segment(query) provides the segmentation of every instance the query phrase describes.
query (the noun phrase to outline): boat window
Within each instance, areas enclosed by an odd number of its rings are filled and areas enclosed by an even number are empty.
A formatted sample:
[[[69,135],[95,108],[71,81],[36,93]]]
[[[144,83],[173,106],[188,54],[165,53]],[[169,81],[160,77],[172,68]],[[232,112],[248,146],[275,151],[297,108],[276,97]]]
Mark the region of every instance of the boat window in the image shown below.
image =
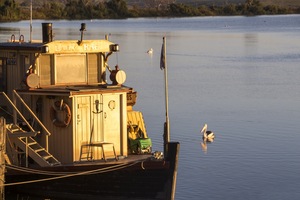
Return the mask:
[[[74,55],[56,55],[55,58],[55,68],[54,66],[55,74],[55,84],[68,84],[72,83],[72,84],[76,83],[77,84],[83,83],[87,83],[87,74],[86,59],[86,55],[84,54],[78,54]]]

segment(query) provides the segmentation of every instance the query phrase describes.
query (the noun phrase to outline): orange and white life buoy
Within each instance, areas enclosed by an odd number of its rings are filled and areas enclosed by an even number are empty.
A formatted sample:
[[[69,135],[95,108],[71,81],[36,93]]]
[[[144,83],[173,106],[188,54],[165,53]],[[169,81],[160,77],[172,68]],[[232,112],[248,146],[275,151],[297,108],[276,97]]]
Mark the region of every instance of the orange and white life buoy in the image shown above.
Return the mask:
[[[69,106],[67,105],[69,104],[64,103],[63,100],[61,101],[56,101],[50,109],[50,117],[52,121],[53,124],[58,127],[66,127],[70,124],[71,120],[71,111]],[[62,121],[57,119],[57,111],[61,111],[65,112],[65,119]]]

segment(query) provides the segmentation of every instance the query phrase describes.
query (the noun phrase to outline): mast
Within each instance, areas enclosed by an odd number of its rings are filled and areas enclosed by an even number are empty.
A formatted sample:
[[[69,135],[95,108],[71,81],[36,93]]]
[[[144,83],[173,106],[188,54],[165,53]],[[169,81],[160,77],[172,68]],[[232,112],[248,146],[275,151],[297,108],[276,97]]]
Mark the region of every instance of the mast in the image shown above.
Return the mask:
[[[167,155],[168,149],[167,150],[167,145],[170,141],[170,134],[169,117],[168,100],[168,76],[167,69],[166,52],[166,39],[167,38],[163,37],[163,43],[161,52],[161,56],[160,67],[163,71],[164,68],[164,74],[165,92],[165,102],[166,116],[164,127],[164,155]]]

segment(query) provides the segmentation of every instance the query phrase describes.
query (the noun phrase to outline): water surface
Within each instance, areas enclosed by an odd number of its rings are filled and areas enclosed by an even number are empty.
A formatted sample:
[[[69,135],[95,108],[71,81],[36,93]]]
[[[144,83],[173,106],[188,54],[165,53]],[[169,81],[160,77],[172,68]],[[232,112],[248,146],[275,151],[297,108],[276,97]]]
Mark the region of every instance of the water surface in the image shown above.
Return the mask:
[[[147,130],[154,143],[154,150],[162,150],[162,137],[164,117],[164,74],[159,68],[160,53],[163,35],[167,38],[167,54],[169,85],[169,100],[171,135],[171,140],[181,142],[177,185],[176,200],[195,199],[217,200],[236,199],[263,200],[268,199],[277,200],[286,199],[293,200],[300,199],[300,126],[299,122],[300,116],[300,15],[285,15],[283,16],[236,17],[209,17],[157,19],[99,20],[77,21],[52,21],[56,39],[80,39],[80,23],[87,22],[87,30],[84,34],[84,39],[93,39],[104,38],[105,33],[110,35],[110,39],[120,45],[121,51],[109,59],[110,66],[117,64],[128,74],[126,84],[135,87],[138,92],[138,102],[135,108],[143,111],[147,126]],[[0,23],[0,41],[6,41],[12,33],[18,36],[22,33],[27,41],[29,37],[29,20],[15,23]],[[216,138],[213,143],[207,144],[207,152],[202,151],[200,130],[206,122],[210,130],[215,132]],[[41,40],[41,21],[37,20],[33,22],[33,38]],[[155,53],[151,56],[145,52],[151,47]]]

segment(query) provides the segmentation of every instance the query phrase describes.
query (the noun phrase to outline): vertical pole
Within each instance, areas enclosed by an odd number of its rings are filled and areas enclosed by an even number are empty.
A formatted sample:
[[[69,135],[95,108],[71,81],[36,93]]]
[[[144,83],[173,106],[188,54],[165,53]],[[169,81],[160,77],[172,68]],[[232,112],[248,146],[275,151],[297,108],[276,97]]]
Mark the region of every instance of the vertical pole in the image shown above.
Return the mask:
[[[167,145],[170,141],[170,130],[169,121],[168,96],[168,74],[167,69],[166,52],[166,39],[164,36],[163,39],[162,56],[162,63],[164,70],[165,89],[165,103],[166,115],[166,119],[164,129],[164,155],[168,155],[168,145]]]
[[[166,126],[167,132],[167,141],[166,141],[167,143],[170,142],[170,135],[169,118],[169,114],[168,97],[168,76],[167,69],[166,52],[166,39],[164,36],[164,47],[165,63],[165,73],[164,71],[165,79],[165,99],[166,115],[166,120],[167,128]]]
[[[170,189],[167,193],[166,199],[173,200],[175,199],[176,188],[177,178],[178,163],[180,146],[179,142],[171,142],[167,144],[168,146],[168,152],[167,159],[170,163],[170,171],[169,182],[171,185],[167,188],[171,188]]]
[[[6,140],[6,122],[4,118],[2,117],[0,117],[0,200],[4,199],[4,192],[5,186],[4,188],[5,178],[5,160],[4,156],[6,147],[5,138]]]
[[[30,9],[30,44],[32,41],[32,0],[31,0]]]

